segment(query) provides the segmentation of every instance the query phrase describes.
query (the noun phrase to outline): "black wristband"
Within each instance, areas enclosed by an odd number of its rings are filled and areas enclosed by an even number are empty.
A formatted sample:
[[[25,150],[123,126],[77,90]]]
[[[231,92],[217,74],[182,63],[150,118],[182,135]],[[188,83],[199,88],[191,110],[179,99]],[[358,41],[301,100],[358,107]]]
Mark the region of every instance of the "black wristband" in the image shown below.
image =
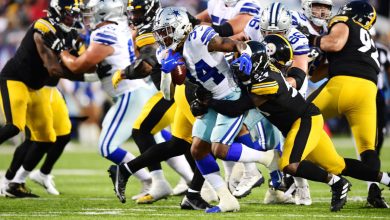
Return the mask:
[[[234,34],[232,26],[231,27],[230,23],[226,22],[224,24],[220,25],[212,25],[212,26],[217,33],[222,37],[228,37],[233,35]]]
[[[306,76],[306,73],[301,69],[297,67],[291,67],[287,72],[287,76],[290,77],[294,78],[296,82],[296,89],[299,90],[302,86]]]

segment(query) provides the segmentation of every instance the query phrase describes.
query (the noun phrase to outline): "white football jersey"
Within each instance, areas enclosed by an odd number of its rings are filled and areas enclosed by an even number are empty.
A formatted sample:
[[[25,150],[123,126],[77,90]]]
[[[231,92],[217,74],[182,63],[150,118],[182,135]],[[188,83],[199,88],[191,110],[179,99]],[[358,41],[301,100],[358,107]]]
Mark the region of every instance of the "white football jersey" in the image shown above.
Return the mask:
[[[116,89],[113,88],[111,80],[112,74],[119,70],[123,69],[128,66],[135,61],[136,58],[134,50],[134,44],[131,37],[131,32],[126,22],[121,22],[117,24],[111,24],[105,25],[93,31],[90,38],[92,43],[93,42],[110,46],[114,48],[114,53],[107,57],[102,61],[101,65],[106,65],[108,64],[112,66],[111,70],[106,73],[99,74],[100,81],[101,79],[103,89],[112,97],[118,96],[128,91],[133,91],[138,88],[147,84],[141,79],[135,80],[122,80]]]
[[[299,26],[303,27],[307,27],[308,30],[310,34],[315,35],[323,35],[327,33],[328,32],[327,25],[323,25],[323,27],[321,31],[319,32],[316,31],[311,24],[309,20],[303,13],[296,11],[291,10],[290,13],[291,13],[292,21],[292,26],[296,28]]]
[[[249,14],[253,16],[259,15],[260,13],[260,5],[257,1],[253,0],[239,0],[235,6],[233,7],[227,7],[224,2],[223,0],[211,0],[208,2],[207,9],[213,25],[221,25],[234,17],[239,14]]]
[[[290,28],[290,29],[287,33],[286,39],[287,38],[293,50],[293,54],[296,55],[301,55],[308,54],[310,50],[309,43],[307,37],[295,28]],[[259,41],[263,41],[264,38],[260,30],[260,18],[258,17],[254,17],[249,21],[244,30],[245,35],[251,40]],[[302,86],[299,91],[302,95],[304,97],[306,97],[306,94],[308,85],[308,81],[307,76]]]

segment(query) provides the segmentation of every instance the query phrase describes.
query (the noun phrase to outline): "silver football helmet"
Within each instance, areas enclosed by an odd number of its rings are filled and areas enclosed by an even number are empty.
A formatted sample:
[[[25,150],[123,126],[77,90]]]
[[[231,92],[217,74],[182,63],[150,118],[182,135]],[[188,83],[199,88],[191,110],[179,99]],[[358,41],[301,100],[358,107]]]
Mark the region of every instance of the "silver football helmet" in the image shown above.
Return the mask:
[[[223,0],[226,6],[229,7],[234,7],[237,3],[239,0]]]
[[[313,22],[313,24],[320,27],[321,26],[326,25],[330,18],[331,18],[332,12],[333,1],[331,0],[302,0],[301,4],[304,11],[304,15],[311,21]],[[324,8],[313,9],[313,4],[320,4],[324,6],[326,7]]]
[[[153,33],[156,40],[161,46],[165,48],[174,50],[181,44],[185,41],[188,35],[192,29],[192,25],[188,17],[187,12],[184,8],[176,7],[167,7],[158,9],[156,13],[156,17],[154,22]]]
[[[124,0],[90,0],[83,8],[83,24],[91,29],[95,29],[97,24],[106,21],[119,22],[123,20],[125,9]]]
[[[260,25],[263,35],[274,34],[279,34],[286,35],[287,33],[290,29],[292,20],[291,18],[291,14],[290,13],[284,5],[278,2],[274,2],[262,11],[260,18]]]

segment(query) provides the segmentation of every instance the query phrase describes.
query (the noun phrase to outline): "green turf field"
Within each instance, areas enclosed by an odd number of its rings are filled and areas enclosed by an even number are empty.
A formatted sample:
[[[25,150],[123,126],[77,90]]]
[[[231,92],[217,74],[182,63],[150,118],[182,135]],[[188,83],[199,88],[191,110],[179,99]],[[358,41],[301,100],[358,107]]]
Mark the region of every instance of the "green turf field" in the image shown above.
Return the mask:
[[[201,211],[185,211],[180,209],[179,204],[182,197],[171,197],[166,200],[159,201],[151,205],[137,205],[130,200],[125,204],[121,204],[115,196],[109,179],[106,170],[110,163],[98,155],[96,149],[92,147],[81,146],[73,142],[57,164],[53,173],[57,187],[62,194],[58,196],[49,196],[45,190],[38,185],[28,180],[27,185],[37,194],[42,197],[37,199],[12,199],[0,197],[0,219],[128,219],[185,219],[233,219],[237,220],[256,219],[341,219],[390,219],[390,209],[385,210],[365,208],[366,183],[349,178],[353,185],[352,190],[349,194],[348,202],[341,212],[333,213],[329,212],[330,198],[330,189],[327,185],[310,182],[313,205],[307,207],[291,205],[262,205],[266,188],[264,185],[253,190],[252,194],[240,200],[241,209],[238,213],[206,214]],[[341,137],[333,139],[341,155],[354,158],[356,154],[350,138]],[[0,172],[2,176],[11,159],[14,148],[9,146],[0,146]],[[382,170],[390,170],[390,140],[386,140],[381,156],[382,162]],[[166,177],[174,187],[180,177],[163,163]],[[131,178],[128,184],[127,191],[128,198],[139,191],[140,187],[138,182]],[[385,198],[390,202],[390,190],[386,187],[383,192]],[[134,145],[129,144],[129,148],[137,155]]]

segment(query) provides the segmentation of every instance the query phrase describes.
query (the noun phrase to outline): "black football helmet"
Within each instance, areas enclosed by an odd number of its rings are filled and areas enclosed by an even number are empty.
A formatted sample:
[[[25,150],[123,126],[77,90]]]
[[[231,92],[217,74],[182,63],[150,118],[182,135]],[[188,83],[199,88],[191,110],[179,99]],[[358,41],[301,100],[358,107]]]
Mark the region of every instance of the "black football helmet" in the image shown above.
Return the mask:
[[[80,5],[73,0],[51,0],[50,3],[47,13],[48,18],[52,20],[57,24],[59,25],[62,30],[66,32],[70,32],[71,29],[78,26],[81,21],[81,18]]]
[[[375,8],[370,4],[364,1],[353,1],[346,4],[339,9],[338,15],[341,15],[346,16],[350,18],[356,23],[363,27],[364,29],[368,30],[375,24],[377,16]]]
[[[143,26],[143,25],[152,24],[155,18],[156,12],[161,6],[159,0],[129,0],[128,8],[127,9],[129,16],[130,19],[132,23],[133,24],[139,28]]]
[[[239,63],[233,64],[231,68],[234,74],[233,74],[236,79],[236,81],[242,84],[246,85],[250,83],[250,80],[253,75],[257,74],[261,74],[266,67],[267,67],[269,63],[269,59],[266,51],[266,47],[263,43],[256,41],[247,41],[246,43],[250,48],[252,52],[251,58],[252,64],[252,70],[250,75],[247,75],[243,72],[239,70]]]
[[[281,35],[276,34],[266,35],[263,41],[266,46],[267,52],[268,55],[272,64],[283,72],[286,72],[287,68],[291,67],[293,56],[293,51],[291,46],[287,39]]]

